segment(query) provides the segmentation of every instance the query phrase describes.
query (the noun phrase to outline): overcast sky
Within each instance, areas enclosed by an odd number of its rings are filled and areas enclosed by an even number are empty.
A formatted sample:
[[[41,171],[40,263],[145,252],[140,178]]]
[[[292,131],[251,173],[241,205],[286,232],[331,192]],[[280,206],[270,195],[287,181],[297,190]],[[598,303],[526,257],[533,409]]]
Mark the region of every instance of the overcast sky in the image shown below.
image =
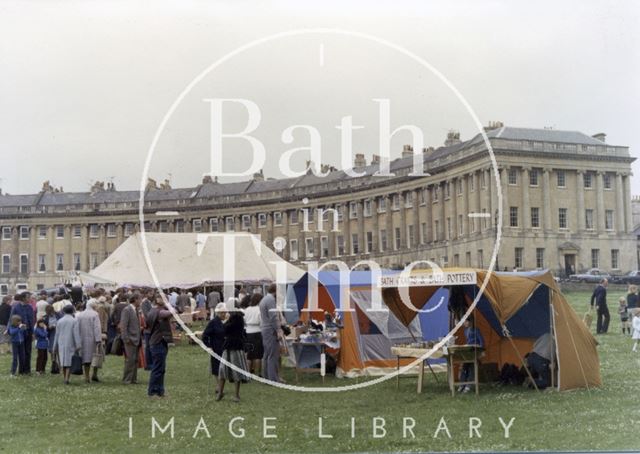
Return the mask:
[[[498,120],[512,126],[581,130],[589,135],[605,131],[609,143],[629,146],[634,157],[640,149],[638,126],[640,99],[640,30],[640,3],[599,1],[533,2],[494,1],[424,2],[321,2],[303,7],[294,2],[233,2],[0,1],[0,187],[8,193],[35,193],[46,179],[68,191],[87,191],[92,180],[113,180],[119,189],[137,189],[154,134],[174,100],[196,76],[224,55],[253,40],[288,30],[324,27],[361,32],[393,42],[427,61],[458,89],[483,124]],[[478,131],[470,115],[451,90],[431,72],[400,53],[373,42],[353,36],[313,33],[266,42],[238,55],[206,74],[169,118],[152,161],[149,175],[159,180],[170,177],[174,187],[196,185],[210,168],[210,114],[206,98],[240,98],[252,100],[261,109],[262,121],[254,135],[266,145],[267,157],[264,167],[267,176],[278,176],[277,162],[283,152],[308,141],[306,133],[298,132],[292,145],[281,142],[282,131],[293,124],[312,124],[322,135],[322,162],[340,166],[339,118],[349,115],[363,128],[354,132],[353,149],[369,156],[378,152],[377,98],[390,99],[392,129],[402,124],[415,124],[425,132],[425,145],[441,146],[449,129],[459,130],[464,140]],[[223,154],[224,163],[237,172],[247,167],[251,157],[245,143],[233,142]],[[245,111],[231,105],[224,123],[229,132],[243,128]],[[399,133],[391,144],[396,155],[410,137]],[[636,163],[632,192],[640,195],[640,164]],[[299,170],[304,160],[300,154],[293,162]]]

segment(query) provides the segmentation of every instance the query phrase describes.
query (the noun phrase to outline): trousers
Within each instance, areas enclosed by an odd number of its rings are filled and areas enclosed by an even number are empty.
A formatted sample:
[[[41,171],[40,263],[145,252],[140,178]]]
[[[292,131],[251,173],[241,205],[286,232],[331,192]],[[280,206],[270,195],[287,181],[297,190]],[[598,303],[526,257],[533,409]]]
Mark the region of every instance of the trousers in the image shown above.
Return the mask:
[[[124,363],[123,380],[124,384],[132,384],[137,382],[137,375],[138,353],[138,346],[130,343],[124,343],[125,357]]]
[[[280,354],[280,346],[278,340],[276,329],[269,329],[267,330],[262,330],[262,337],[264,353],[262,360],[262,372],[265,379],[279,382],[280,380],[279,374]]]
[[[156,395],[161,396],[165,395],[164,382],[164,378],[166,370],[166,359],[168,352],[168,348],[167,344],[164,340],[158,344],[149,346],[151,351],[152,365],[148,387],[148,396]]]
[[[39,372],[44,373],[46,369],[46,367],[48,356],[48,350],[46,349],[37,349],[36,368],[36,372]]]
[[[25,344],[20,342],[12,342],[12,357],[11,374],[14,375],[18,372],[23,373],[25,360]]]
[[[606,305],[599,305],[597,311],[597,316],[596,331],[598,334],[603,333],[607,333],[609,325],[610,317],[608,306]]]

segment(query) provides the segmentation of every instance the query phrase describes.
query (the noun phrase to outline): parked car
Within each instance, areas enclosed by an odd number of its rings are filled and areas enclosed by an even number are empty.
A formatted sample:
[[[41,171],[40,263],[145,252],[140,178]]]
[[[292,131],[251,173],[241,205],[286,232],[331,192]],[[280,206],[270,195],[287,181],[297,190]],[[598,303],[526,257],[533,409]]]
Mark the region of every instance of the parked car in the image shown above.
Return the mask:
[[[614,276],[612,279],[614,283],[623,284],[631,284],[640,285],[640,270],[635,270],[626,274],[618,276]]]
[[[611,279],[610,274],[604,271],[597,268],[593,268],[582,274],[576,274],[570,275],[569,280],[576,282],[582,282],[597,283],[604,278]]]

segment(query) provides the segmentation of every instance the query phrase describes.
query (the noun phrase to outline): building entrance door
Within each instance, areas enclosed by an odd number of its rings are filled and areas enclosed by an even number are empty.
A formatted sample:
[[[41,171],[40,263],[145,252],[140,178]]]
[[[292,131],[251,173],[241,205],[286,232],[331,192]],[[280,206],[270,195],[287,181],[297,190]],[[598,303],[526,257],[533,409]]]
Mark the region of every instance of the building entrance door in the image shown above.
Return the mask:
[[[574,254],[566,254],[564,255],[565,265],[565,272],[567,277],[572,274],[575,274],[576,272],[575,264],[576,260],[576,255]]]

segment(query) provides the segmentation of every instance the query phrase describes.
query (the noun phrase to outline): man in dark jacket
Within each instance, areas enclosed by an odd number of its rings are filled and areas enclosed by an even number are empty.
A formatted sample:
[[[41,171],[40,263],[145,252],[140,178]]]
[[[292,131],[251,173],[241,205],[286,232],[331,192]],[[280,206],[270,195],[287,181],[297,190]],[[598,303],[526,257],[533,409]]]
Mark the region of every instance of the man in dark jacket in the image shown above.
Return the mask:
[[[603,334],[608,332],[610,317],[606,299],[607,293],[608,280],[605,278],[600,281],[599,286],[596,286],[592,295],[590,304],[592,309],[594,309],[594,303],[597,311],[597,319],[596,330],[597,334]]]
[[[145,321],[143,333],[145,358],[145,370],[151,371],[152,367],[152,358],[149,341],[150,335],[150,327],[147,321],[149,314],[153,307],[153,304],[151,300],[153,296],[153,291],[148,291],[143,294],[143,299],[140,308]]]
[[[31,373],[31,356],[33,340],[33,332],[35,325],[35,316],[33,307],[29,303],[28,299],[29,293],[23,293],[15,295],[14,300],[17,302],[12,305],[11,316],[17,315],[21,317],[22,322],[26,327],[24,333],[25,359],[24,366],[18,373],[28,375]]]
[[[125,361],[123,375],[123,384],[133,384],[137,383],[138,348],[141,346],[141,326],[138,314],[140,303],[140,298],[138,294],[134,293],[129,298],[129,303],[122,311],[120,318],[120,335],[123,343],[125,354]]]
[[[185,308],[190,307],[190,299],[188,295],[187,294],[186,290],[182,289],[181,288],[180,294],[177,298],[176,303],[176,307],[177,311],[181,314],[185,311]]]
[[[154,302],[154,306],[149,313],[147,319],[147,326],[150,332],[149,341],[149,346],[152,360],[152,367],[149,380],[148,389],[148,397],[165,397],[164,381],[164,377],[166,370],[166,359],[168,352],[168,345],[173,343],[173,337],[170,322],[172,315],[170,311],[165,308],[164,302],[161,296],[156,296]]]

